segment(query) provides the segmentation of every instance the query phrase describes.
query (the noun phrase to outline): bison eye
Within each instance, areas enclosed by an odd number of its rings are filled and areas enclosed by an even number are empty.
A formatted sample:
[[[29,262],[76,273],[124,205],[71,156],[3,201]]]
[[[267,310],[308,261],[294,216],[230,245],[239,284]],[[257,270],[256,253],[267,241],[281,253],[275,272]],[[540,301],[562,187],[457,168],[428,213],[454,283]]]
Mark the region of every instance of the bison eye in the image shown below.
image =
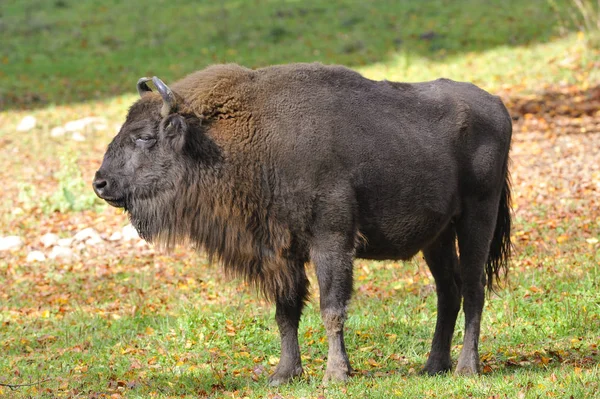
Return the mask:
[[[155,138],[151,136],[142,136],[134,138],[134,142],[138,147],[143,148],[149,148],[153,146],[156,142]]]

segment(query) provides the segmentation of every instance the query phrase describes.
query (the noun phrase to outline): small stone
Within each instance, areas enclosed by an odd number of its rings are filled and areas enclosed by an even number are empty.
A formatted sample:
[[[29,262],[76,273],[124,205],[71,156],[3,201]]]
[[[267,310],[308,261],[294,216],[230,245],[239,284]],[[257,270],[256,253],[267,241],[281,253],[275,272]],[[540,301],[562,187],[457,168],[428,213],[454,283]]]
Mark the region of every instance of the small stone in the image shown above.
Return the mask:
[[[44,245],[45,249],[56,244],[58,243],[59,237],[58,235],[51,233],[47,233],[40,238],[40,242]]]
[[[86,228],[80,231],[73,237],[75,241],[81,242],[93,238],[100,238],[100,237],[97,231],[92,228]]]
[[[51,137],[60,137],[64,135],[65,135],[66,131],[63,126],[58,126],[51,129],[50,134]]]
[[[81,131],[93,125],[98,124],[106,124],[106,119],[98,117],[87,117],[68,122],[64,125],[64,129],[69,132],[74,132]]]
[[[30,115],[28,115],[23,118],[17,127],[16,130],[20,132],[24,132],[28,131],[32,129],[36,126],[36,118]]]
[[[118,241],[122,239],[123,239],[123,235],[121,232],[117,231],[115,233],[114,231],[108,239],[110,241]]]
[[[103,241],[101,237],[97,236],[98,237],[92,237],[86,240],[85,243],[86,246],[95,246],[99,245],[103,243]]]
[[[71,248],[59,246],[54,246],[56,247],[53,247],[49,255],[50,260],[51,259],[55,259],[59,258],[64,259],[68,259],[72,258],[73,254],[73,252]]]
[[[43,252],[36,250],[29,252],[26,259],[27,262],[41,262],[46,260],[46,257]]]
[[[122,232],[123,240],[128,241],[140,238],[138,233],[136,229],[130,224],[127,225],[122,228]]]
[[[24,243],[22,239],[18,236],[8,236],[4,237],[0,237],[0,251],[16,250],[22,247]]]
[[[57,241],[57,245],[61,247],[67,248],[71,246],[73,242],[73,239],[71,238],[62,238],[64,239],[60,239]]]
[[[78,133],[77,131],[72,133],[72,140],[79,142],[82,142],[86,140],[84,136],[79,132]]]

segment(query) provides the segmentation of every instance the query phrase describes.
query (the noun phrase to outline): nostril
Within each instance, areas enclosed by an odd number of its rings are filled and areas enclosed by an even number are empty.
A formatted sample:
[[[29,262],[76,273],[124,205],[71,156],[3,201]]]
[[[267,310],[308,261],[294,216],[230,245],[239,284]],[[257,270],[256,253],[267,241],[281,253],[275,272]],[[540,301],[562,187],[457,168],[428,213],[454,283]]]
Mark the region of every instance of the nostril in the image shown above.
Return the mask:
[[[100,193],[106,188],[108,184],[107,180],[103,179],[95,179],[93,183],[94,190],[98,193]]]

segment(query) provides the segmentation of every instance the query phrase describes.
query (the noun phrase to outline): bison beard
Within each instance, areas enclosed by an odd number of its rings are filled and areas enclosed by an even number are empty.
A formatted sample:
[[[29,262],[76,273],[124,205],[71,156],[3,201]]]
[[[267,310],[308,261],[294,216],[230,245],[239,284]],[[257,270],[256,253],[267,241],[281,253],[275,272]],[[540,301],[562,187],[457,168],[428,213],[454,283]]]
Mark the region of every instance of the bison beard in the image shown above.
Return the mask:
[[[94,191],[112,205],[125,207],[141,236],[168,249],[183,242],[203,251],[223,264],[225,272],[245,279],[275,303],[282,348],[280,362],[269,381],[275,386],[303,373],[297,336],[299,321],[308,292],[305,264],[314,263],[320,292],[321,313],[330,345],[325,380],[346,380],[352,371],[342,335],[353,284],[352,267],[354,257],[373,259],[408,259],[421,250],[435,279],[438,298],[437,324],[424,373],[435,374],[451,370],[450,345],[461,302],[465,313],[465,339],[455,372],[465,375],[479,372],[478,343],[486,283],[490,289],[507,265],[510,254],[510,190],[508,174],[508,155],[512,130],[510,117],[499,99],[469,84],[442,80],[412,84],[371,81],[346,68],[316,64],[296,64],[251,70],[234,65],[219,65],[194,73],[169,87],[157,78],[142,78],[137,82],[141,99],[133,105],[119,134],[111,141],[94,182]],[[156,94],[147,85],[151,80],[158,89]]]

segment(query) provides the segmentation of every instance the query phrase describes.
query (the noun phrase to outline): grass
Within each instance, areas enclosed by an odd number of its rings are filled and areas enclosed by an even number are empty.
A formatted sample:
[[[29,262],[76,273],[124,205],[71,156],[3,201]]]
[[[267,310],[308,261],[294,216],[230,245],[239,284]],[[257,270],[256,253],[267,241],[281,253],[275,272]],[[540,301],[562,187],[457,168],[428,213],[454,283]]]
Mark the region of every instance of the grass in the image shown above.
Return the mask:
[[[4,19],[0,27],[4,35],[0,79],[0,104],[3,108],[28,107],[96,100],[132,91],[139,76],[156,74],[168,82],[214,62],[235,62],[251,67],[294,61],[315,61],[344,64],[358,68],[376,64],[388,65],[397,72],[393,77],[405,80],[426,79],[441,72],[448,76],[489,82],[489,67],[500,81],[506,75],[517,83],[527,70],[515,73],[512,68],[522,69],[519,58],[506,57],[510,48],[549,45],[545,52],[560,61],[561,54],[575,42],[572,38],[555,45],[560,26],[567,32],[575,32],[575,24],[561,17],[560,11],[570,4],[568,0],[527,2],[512,0],[489,5],[483,0],[438,0],[425,2],[382,0],[366,3],[344,0],[328,5],[318,0],[298,1],[263,0],[214,2],[168,1],[151,0],[142,7],[134,2],[93,0],[78,2],[67,0],[45,1],[28,0],[2,2],[0,12]],[[540,70],[548,64],[548,57],[536,57],[526,59],[527,65],[536,65]],[[556,75],[551,68],[543,76],[553,83],[564,79],[565,73]],[[446,68],[464,55],[467,63],[454,69]],[[587,65],[582,57],[579,67]],[[479,53],[488,54],[479,61]]]
[[[356,267],[356,291],[346,331],[351,360],[358,373],[347,386],[321,387],[326,347],[315,297],[308,307],[301,326],[302,353],[307,377],[283,388],[267,388],[266,376],[274,369],[279,351],[272,307],[262,302],[241,283],[223,280],[218,268],[182,251],[169,258],[157,254],[120,259],[108,257],[94,265],[46,263],[32,271],[30,265],[11,265],[6,288],[0,343],[4,353],[0,366],[10,381],[51,380],[21,392],[42,397],[48,388],[55,394],[87,396],[92,393],[119,393],[129,397],[267,397],[278,394],[284,397],[364,397],[389,397],[390,393],[402,397],[589,397],[599,389],[598,342],[600,327],[600,304],[597,297],[600,253],[577,253],[571,258],[531,251],[536,255],[516,258],[510,288],[489,299],[484,316],[481,350],[485,373],[481,377],[467,378],[450,376],[426,377],[416,375],[426,358],[435,320],[435,296],[431,277],[420,259],[404,263],[358,261]],[[453,355],[457,356],[463,331],[461,318],[454,342]],[[582,244],[574,241],[571,248],[576,250]],[[38,289],[45,300],[39,301]]]
[[[0,384],[40,383],[14,390],[0,386],[0,398],[104,397],[355,398],[421,397],[460,398],[594,397],[599,388],[600,370],[597,344],[600,340],[599,246],[585,238],[600,237],[599,217],[593,208],[548,222],[555,210],[537,202],[535,193],[515,192],[530,201],[516,215],[514,241],[518,244],[508,287],[489,297],[484,314],[481,346],[484,374],[479,377],[424,377],[417,374],[426,359],[435,322],[435,293],[431,277],[420,258],[405,263],[356,261],[356,289],[346,333],[351,362],[358,372],[346,386],[321,386],[327,348],[315,292],[302,320],[300,335],[306,376],[286,387],[270,389],[266,381],[280,354],[273,309],[239,281],[225,281],[218,267],[180,247],[172,256],[127,243],[85,249],[75,261],[25,262],[27,250],[40,248],[39,236],[50,231],[66,237],[90,225],[106,236],[126,223],[126,216],[90,200],[86,191],[107,144],[136,96],[134,85],[139,76],[157,74],[167,82],[214,62],[236,62],[253,67],[292,61],[316,61],[347,64],[373,78],[412,81],[444,77],[472,81],[494,92],[534,92],[553,84],[576,84],[584,88],[598,84],[598,52],[559,13],[570,1],[505,1],[491,6],[480,0],[415,2],[383,0],[367,3],[344,0],[331,4],[318,1],[146,1],[144,7],[125,1],[6,1],[0,4],[0,29],[3,38],[0,59],[0,175],[4,195],[0,207],[0,235],[17,234],[24,238],[28,247],[0,255]],[[50,129],[85,116],[100,116],[108,121],[103,129],[82,131],[85,141],[50,136]],[[24,115],[34,115],[38,125],[29,132],[15,132]],[[453,358],[458,357],[463,331],[461,314],[453,347]],[[66,186],[74,196],[60,196]]]

